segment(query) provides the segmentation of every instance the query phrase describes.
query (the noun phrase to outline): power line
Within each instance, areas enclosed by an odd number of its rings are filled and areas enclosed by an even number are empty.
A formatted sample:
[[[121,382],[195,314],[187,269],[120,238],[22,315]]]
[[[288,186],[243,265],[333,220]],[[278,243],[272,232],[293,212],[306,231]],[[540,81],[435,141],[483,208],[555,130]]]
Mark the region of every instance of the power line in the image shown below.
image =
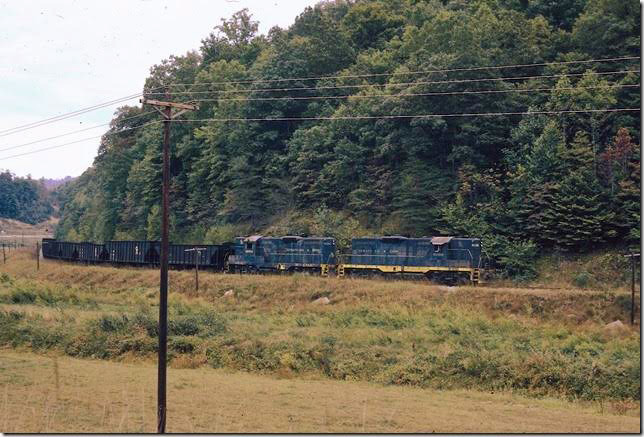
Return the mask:
[[[432,92],[424,93],[410,93],[388,94],[372,94],[362,95],[356,94],[352,95],[330,96],[297,96],[275,97],[261,97],[253,98],[247,97],[211,99],[204,99],[190,100],[193,102],[197,102],[248,101],[295,100],[336,99],[359,98],[378,98],[382,97],[391,98],[424,96],[455,95],[482,94],[512,93],[515,92],[521,93],[532,92],[555,91],[571,90],[590,89],[640,87],[640,84],[619,84],[617,85],[603,85],[580,87],[544,88],[528,89],[490,90],[468,91]]]
[[[143,92],[130,95],[94,105],[74,111],[27,124],[8,129],[2,130],[0,132],[0,137],[17,133],[26,130],[38,127],[65,119],[70,118],[89,112],[137,98],[143,95]],[[154,87],[152,90],[158,89],[160,87]]]
[[[477,71],[494,69],[519,68],[554,65],[582,64],[619,61],[640,59],[639,55],[619,57],[573,61],[563,61],[542,63],[487,66],[460,68],[428,70],[405,72],[363,74],[353,75],[308,77],[230,81],[198,83],[170,84],[171,86],[190,85],[223,84],[248,84],[270,82],[283,82],[301,80],[342,79],[349,78],[392,76],[420,74],[441,73],[465,71]],[[0,131],[0,137],[13,134],[79,115],[139,97],[145,93],[137,93],[106,102],[27,124]],[[368,86],[405,85],[418,84],[443,83],[461,83],[486,80],[513,80],[544,77],[558,77],[562,75],[543,76],[481,79],[460,80],[456,81],[424,82],[395,83],[384,85],[377,84],[369,85],[359,85],[334,87],[330,86],[310,88],[306,87],[292,88],[275,88],[251,90],[238,90],[234,92],[284,91],[299,90],[344,88],[357,88]],[[169,94],[180,94],[221,93],[221,91],[208,91],[204,92],[192,91],[176,92]],[[610,74],[621,73],[630,71],[598,73],[596,74]],[[568,76],[575,76],[580,74],[568,74]],[[156,87],[151,90],[155,90],[161,87]],[[147,93],[153,95],[160,93]]]
[[[301,121],[324,120],[357,120],[380,119],[401,119],[424,118],[455,117],[507,116],[516,115],[536,115],[555,114],[578,113],[619,112],[625,112],[640,111],[640,108],[613,108],[608,109],[567,110],[551,111],[500,112],[476,113],[457,113],[435,114],[399,115],[354,116],[304,117],[287,117],[265,118],[223,118],[191,119],[173,119],[172,122],[205,122],[209,121],[218,122],[258,122],[265,121],[269,122],[282,121]],[[5,157],[1,157],[0,161],[50,150],[92,139],[100,138],[104,135],[100,135],[44,148]],[[117,133],[105,134],[105,136],[109,136],[114,135],[126,130],[131,130],[138,129],[151,124],[163,122],[159,120],[146,123],[142,125],[125,129]]]
[[[26,130],[31,129],[73,117],[109,106],[127,101],[141,96],[142,93],[132,95],[99,104],[88,107],[75,111],[35,122],[0,131],[0,137],[14,134]]]
[[[459,68],[386,73],[380,73],[349,75],[284,78],[230,81],[195,83],[176,83],[169,86],[220,84],[247,84],[271,82],[284,82],[300,80],[317,80],[393,76],[421,74],[441,73],[498,69],[534,67],[540,66],[557,65],[583,64],[635,60],[640,59],[640,56],[625,56],[621,57],[572,61],[563,61],[527,64],[521,64],[499,65]],[[137,93],[67,113],[7,129],[0,130],[0,137],[9,135],[69,118],[139,97],[144,93]],[[249,90],[245,92],[264,91],[282,91],[316,89],[333,89],[333,87],[322,87],[308,88],[302,87],[298,88],[266,89]],[[175,92],[170,94],[221,93],[218,91],[209,91],[205,92],[189,91],[187,92]],[[392,85],[429,84],[426,82],[413,82],[409,83],[387,84]],[[525,79],[529,77],[514,77],[506,80]],[[338,88],[355,88],[359,86],[343,86]],[[492,78],[484,80],[505,80],[502,78]],[[618,72],[596,73],[599,74],[613,74]],[[378,84],[362,86],[383,86]],[[556,75],[539,77],[559,77]],[[482,79],[476,79],[468,81],[479,81]],[[161,87],[156,87],[151,90],[155,90]],[[147,93],[151,95],[160,93]],[[449,81],[441,81],[446,84]],[[572,76],[579,74],[568,74]],[[464,83],[462,79],[459,83]],[[235,92],[243,92],[239,90]]]
[[[533,92],[556,91],[593,89],[641,87],[639,84],[621,84],[619,85],[602,85],[582,87],[547,88],[525,89],[497,90],[461,91],[419,93],[383,94],[357,95],[327,96],[304,96],[282,97],[267,97],[249,98],[245,97],[235,98],[211,99],[204,99],[194,100],[195,103],[201,102],[222,101],[241,101],[302,100],[325,99],[370,98],[397,98],[423,96],[458,95],[510,93],[516,92],[520,93]],[[110,122],[54,136],[0,149],[1,152],[23,147],[34,144],[71,135],[93,129],[110,125]],[[119,122],[140,117],[154,113],[154,111],[148,111],[148,112],[118,120]]]
[[[91,130],[102,127],[108,126],[113,122],[105,123],[73,131],[50,137],[29,142],[0,149],[0,153],[1,152],[14,149],[23,147],[41,142],[59,138],[86,131]],[[128,117],[118,120],[120,122],[140,117],[154,113],[156,111],[149,111],[134,116]],[[123,130],[119,131],[122,132]]]
[[[640,111],[640,108],[612,108],[610,109],[563,110],[545,111],[489,112],[485,113],[455,113],[433,114],[401,115],[352,116],[329,116],[307,117],[286,117],[264,118],[219,118],[191,119],[173,120],[179,122],[203,122],[210,121],[219,122],[242,121],[299,121],[322,120],[355,120],[378,119],[400,119],[423,118],[456,117],[500,116],[519,115],[534,115],[553,114],[576,113],[616,112],[629,111]]]
[[[125,131],[133,130],[141,128],[148,125],[162,123],[162,120],[154,120],[135,127],[125,128],[118,132],[110,133],[89,137],[53,146],[51,146],[31,151],[13,155],[5,157],[0,157],[0,161],[12,158],[28,155],[58,148],[70,145],[75,144],[94,139],[103,138],[101,137],[116,135]]]
[[[470,83],[474,82],[522,80],[549,78],[582,76],[588,73],[573,73],[546,75],[524,76],[515,76],[495,78],[462,79],[458,79],[435,81],[425,81],[405,82],[381,84],[363,84],[322,86],[310,87],[271,88],[232,90],[196,91],[181,91],[167,93],[171,95],[220,94],[237,93],[271,92],[278,91],[298,91],[311,90],[334,89],[358,88],[398,86],[439,84],[458,83]],[[621,71],[601,72],[593,72],[594,74],[599,75],[621,74],[628,73],[639,73],[639,70],[619,70]],[[146,93],[146,95],[158,95],[161,93]]]
[[[281,97],[266,97],[250,98],[246,97],[234,98],[212,99],[203,99],[195,100],[192,102],[231,101],[245,101],[298,100],[330,99],[365,98],[396,98],[426,96],[455,95],[484,94],[511,93],[516,92],[520,93],[533,92],[556,91],[591,89],[619,88],[640,87],[640,84],[622,84],[620,85],[602,85],[582,87],[547,88],[525,89],[497,90],[461,91],[418,93],[384,94],[356,95],[328,96],[303,96]],[[1,152],[23,147],[50,140],[110,125],[111,122],[89,127],[54,136],[33,141],[0,149]],[[118,120],[120,122],[140,117],[154,113],[154,111],[149,111],[144,113]]]
[[[361,74],[349,75],[324,76],[264,79],[255,79],[232,81],[206,82],[200,83],[180,83],[170,84],[169,86],[214,85],[237,84],[249,84],[271,82],[281,82],[305,80],[347,79],[352,78],[377,77],[388,76],[426,74],[486,70],[496,69],[519,68],[544,66],[609,62],[640,59],[640,56],[625,56],[623,57],[608,58],[573,61],[562,61],[542,63],[487,66],[426,70],[402,72]]]

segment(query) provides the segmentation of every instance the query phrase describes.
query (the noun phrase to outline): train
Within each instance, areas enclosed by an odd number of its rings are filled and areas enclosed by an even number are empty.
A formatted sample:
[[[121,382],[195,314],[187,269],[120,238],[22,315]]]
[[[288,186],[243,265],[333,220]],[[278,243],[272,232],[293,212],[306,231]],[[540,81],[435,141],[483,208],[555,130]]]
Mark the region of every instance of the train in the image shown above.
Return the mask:
[[[306,272],[323,276],[356,276],[417,277],[450,284],[463,283],[480,284],[482,275],[482,244],[480,238],[445,236],[414,238],[403,236],[381,236],[353,238],[349,249],[344,252],[339,252],[335,239],[330,237],[274,236],[251,235],[244,237],[237,237],[231,242],[216,245],[208,244],[169,244],[169,266],[173,268],[195,268],[231,273],[283,273]],[[87,242],[66,242],[46,237],[42,242],[42,253],[44,258],[91,264],[102,263],[138,266],[158,266],[160,261],[160,242],[143,240],[137,241],[107,241],[102,244]]]

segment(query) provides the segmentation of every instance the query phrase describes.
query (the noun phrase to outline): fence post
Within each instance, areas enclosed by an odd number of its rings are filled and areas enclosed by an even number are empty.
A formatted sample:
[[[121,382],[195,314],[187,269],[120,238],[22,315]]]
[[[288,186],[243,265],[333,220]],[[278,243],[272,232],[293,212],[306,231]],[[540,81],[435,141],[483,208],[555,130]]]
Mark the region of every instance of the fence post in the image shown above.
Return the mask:
[[[631,252],[631,254],[632,280],[632,284],[631,309],[631,325],[634,325],[635,302],[635,254]]]
[[[36,244],[36,254],[37,266],[37,270],[39,270],[39,263],[40,245],[38,241]]]
[[[196,250],[195,251],[196,260],[195,267],[195,288],[197,293],[199,289],[199,280],[198,275],[199,265],[200,251]]]

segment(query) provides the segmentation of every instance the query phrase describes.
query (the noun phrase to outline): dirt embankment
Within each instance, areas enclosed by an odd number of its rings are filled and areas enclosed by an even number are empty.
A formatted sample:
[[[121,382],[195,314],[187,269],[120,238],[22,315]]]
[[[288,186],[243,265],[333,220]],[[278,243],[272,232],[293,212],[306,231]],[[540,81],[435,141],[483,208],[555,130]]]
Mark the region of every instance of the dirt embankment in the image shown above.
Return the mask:
[[[28,245],[32,245],[43,238],[51,238],[53,234],[56,225],[60,219],[51,217],[49,220],[33,225],[12,219],[0,218],[0,242],[8,242]]]

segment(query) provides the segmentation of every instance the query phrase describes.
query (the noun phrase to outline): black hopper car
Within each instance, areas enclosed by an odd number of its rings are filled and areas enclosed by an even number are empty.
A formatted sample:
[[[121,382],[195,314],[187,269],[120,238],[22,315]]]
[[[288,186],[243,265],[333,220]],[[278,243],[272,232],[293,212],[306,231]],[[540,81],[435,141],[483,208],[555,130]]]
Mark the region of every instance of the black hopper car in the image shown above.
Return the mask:
[[[79,243],[58,241],[54,239],[42,239],[42,253],[44,258],[65,260],[91,264],[98,263],[106,263],[118,265],[145,266],[158,266],[160,262],[160,241],[108,241],[103,244],[99,244],[83,242]],[[190,268],[198,264],[200,268],[222,271],[225,265],[225,261],[231,250],[231,245],[227,244],[221,245],[199,245],[169,244],[169,266],[176,268]],[[197,251],[186,251],[193,248],[204,249]]]

